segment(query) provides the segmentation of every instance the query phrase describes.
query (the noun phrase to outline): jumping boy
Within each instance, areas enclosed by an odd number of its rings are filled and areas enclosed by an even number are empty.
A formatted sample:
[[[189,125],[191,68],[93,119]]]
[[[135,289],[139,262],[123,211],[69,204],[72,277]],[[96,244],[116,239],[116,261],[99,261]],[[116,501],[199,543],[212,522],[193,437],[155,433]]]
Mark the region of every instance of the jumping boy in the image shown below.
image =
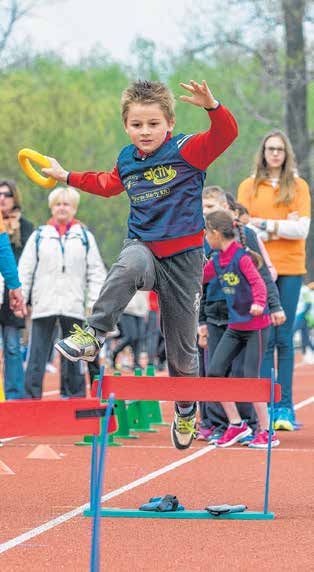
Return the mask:
[[[201,84],[194,81],[179,84],[191,95],[181,95],[180,100],[205,109],[211,121],[210,130],[199,134],[170,136],[175,126],[174,98],[169,89],[160,82],[136,81],[123,92],[121,102],[123,124],[132,144],[123,148],[112,172],[68,172],[54,159],[50,157],[51,167],[42,171],[58,180],[90,193],[108,197],[127,191],[130,201],[130,212],[128,222],[128,235],[118,259],[110,271],[84,330],[75,325],[75,333],[56,344],[57,350],[70,361],[93,361],[105,340],[106,333],[113,330],[121,313],[138,289],[158,291],[161,314],[161,327],[165,338],[169,375],[174,376],[198,376],[198,362],[196,343],[199,305],[202,289],[204,223],[202,213],[202,190],[207,168],[237,137],[237,124],[229,110],[215,100],[204,79]],[[177,449],[189,448],[195,434],[196,402],[175,402],[175,415],[171,430],[172,442]]]

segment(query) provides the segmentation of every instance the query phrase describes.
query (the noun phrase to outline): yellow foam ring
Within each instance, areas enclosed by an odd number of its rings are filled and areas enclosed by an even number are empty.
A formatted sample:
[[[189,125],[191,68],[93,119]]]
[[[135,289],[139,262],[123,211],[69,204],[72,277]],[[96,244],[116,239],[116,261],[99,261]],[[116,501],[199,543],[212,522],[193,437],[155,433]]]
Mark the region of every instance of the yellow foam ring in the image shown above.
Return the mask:
[[[49,168],[51,165],[49,159],[43,155],[39,153],[34,150],[25,148],[19,151],[18,156],[18,160],[22,168],[27,176],[35,183],[44,188],[49,189],[55,186],[57,181],[51,177],[46,177],[37,172],[33,167],[30,162],[30,160],[38,165],[43,168]]]

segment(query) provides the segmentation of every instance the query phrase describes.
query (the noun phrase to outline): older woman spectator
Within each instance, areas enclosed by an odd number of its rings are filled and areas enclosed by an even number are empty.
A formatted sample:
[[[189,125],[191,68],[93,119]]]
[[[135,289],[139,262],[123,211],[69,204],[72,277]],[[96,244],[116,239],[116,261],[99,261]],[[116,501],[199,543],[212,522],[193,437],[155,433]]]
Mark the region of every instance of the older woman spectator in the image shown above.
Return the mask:
[[[292,396],[292,386],[294,359],[293,340],[293,329],[297,305],[303,276],[306,272],[305,263],[305,241],[309,232],[311,207],[309,187],[306,182],[297,175],[294,153],[288,137],[282,131],[274,131],[267,134],[262,141],[256,157],[253,176],[243,181],[239,186],[238,199],[248,210],[251,222],[263,240],[271,260],[278,274],[277,283],[282,305],[287,318],[286,322],[282,325],[272,328],[267,351],[262,364],[261,375],[268,378],[274,365],[274,353],[277,349],[278,379],[282,389],[282,398],[275,415],[275,429],[294,430],[295,424]]]
[[[5,395],[6,399],[20,399],[24,397],[24,373],[20,342],[20,330],[25,327],[25,322],[23,318],[16,317],[10,308],[9,291],[5,285],[3,280],[0,281],[0,325],[2,330],[4,361],[4,379]],[[29,237],[33,231],[33,224],[23,217],[21,211],[21,196],[14,180],[1,179],[0,182],[0,209],[2,214],[4,229],[7,233],[16,262],[18,262],[24,247]]]
[[[80,199],[79,193],[71,187],[58,187],[49,194],[48,201],[52,217],[42,226],[30,236],[20,260],[19,269],[25,303],[31,298],[32,313],[31,337],[27,367],[25,377],[25,393],[28,398],[40,398],[42,394],[42,383],[53,334],[54,326],[58,319],[62,330],[62,337],[68,335],[73,326],[74,321],[82,325],[87,313],[93,305],[105,278],[106,272],[93,235],[79,220],[74,218]],[[61,397],[76,397],[85,395],[85,377],[80,362],[74,363],[61,359]]]

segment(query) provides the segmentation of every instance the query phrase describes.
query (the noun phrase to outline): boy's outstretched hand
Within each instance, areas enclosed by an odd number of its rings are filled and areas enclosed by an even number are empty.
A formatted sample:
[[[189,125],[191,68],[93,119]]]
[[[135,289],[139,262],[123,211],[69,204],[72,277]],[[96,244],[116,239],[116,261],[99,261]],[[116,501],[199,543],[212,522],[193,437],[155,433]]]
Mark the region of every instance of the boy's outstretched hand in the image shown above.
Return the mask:
[[[51,164],[51,167],[47,168],[42,168],[42,173],[44,174],[52,177],[58,181],[63,182],[67,182],[68,171],[67,171],[58,163],[56,159],[47,156]]]
[[[190,84],[180,83],[180,86],[189,91],[191,95],[190,97],[185,95],[179,97],[181,100],[192,104],[201,107],[208,109],[215,108],[218,106],[218,102],[214,98],[210,90],[209,89],[205,80],[200,84],[192,80],[191,79]]]

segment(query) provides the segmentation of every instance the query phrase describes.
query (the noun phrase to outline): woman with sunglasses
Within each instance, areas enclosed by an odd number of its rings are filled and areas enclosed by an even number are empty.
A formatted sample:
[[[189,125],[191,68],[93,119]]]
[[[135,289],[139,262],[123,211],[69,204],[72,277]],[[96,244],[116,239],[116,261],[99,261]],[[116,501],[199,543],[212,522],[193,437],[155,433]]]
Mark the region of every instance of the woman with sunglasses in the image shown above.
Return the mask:
[[[25,327],[25,322],[23,318],[17,318],[10,308],[9,293],[7,287],[3,285],[1,296],[2,303],[0,311],[0,326],[2,330],[4,361],[4,382],[6,399],[20,399],[24,397],[24,373],[20,345],[20,329]],[[24,218],[21,213],[21,199],[19,191],[14,180],[0,180],[0,208],[2,215],[4,229],[8,236],[17,263],[27,241],[33,230],[33,224]]]
[[[272,326],[268,346],[261,368],[261,377],[269,377],[274,366],[274,354],[276,349],[277,357],[278,380],[282,389],[282,398],[275,414],[275,429],[292,431],[296,427],[293,407],[292,390],[294,360],[293,337],[293,329],[297,305],[303,276],[306,272],[305,263],[305,244],[310,225],[311,209],[310,191],[307,182],[298,176],[294,154],[290,141],[283,132],[277,130],[269,133],[263,138],[256,157],[252,176],[241,183],[238,192],[238,201],[248,209],[250,216],[250,221],[263,241],[278,275],[276,282],[278,287],[282,306],[287,318],[284,324],[276,327]]]

